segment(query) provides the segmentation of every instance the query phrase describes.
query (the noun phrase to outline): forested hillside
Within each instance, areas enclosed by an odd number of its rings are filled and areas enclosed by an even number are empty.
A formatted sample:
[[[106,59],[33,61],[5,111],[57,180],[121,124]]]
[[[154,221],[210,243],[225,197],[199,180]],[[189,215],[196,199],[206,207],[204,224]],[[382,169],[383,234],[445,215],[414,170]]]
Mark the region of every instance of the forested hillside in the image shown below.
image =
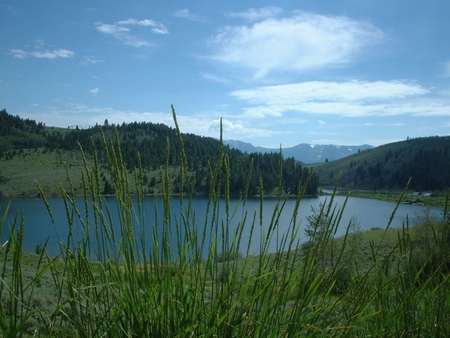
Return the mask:
[[[179,143],[175,129],[162,124],[138,122],[128,124],[114,125],[105,121],[103,125],[99,125],[86,129],[66,129],[50,127],[32,120],[24,120],[17,116],[12,116],[3,109],[0,113],[0,161],[8,161],[17,156],[25,156],[30,153],[24,150],[33,150],[37,153],[39,148],[41,152],[57,152],[57,157],[62,158],[64,153],[78,152],[80,144],[86,153],[92,154],[91,138],[93,141],[101,163],[105,160],[101,135],[102,130],[108,142],[114,142],[116,129],[118,133],[123,157],[129,171],[138,166],[138,153],[143,167],[146,171],[156,171],[166,163],[166,154],[169,154],[168,165],[177,168],[181,163]],[[224,146],[224,151],[230,162],[230,192],[238,196],[244,189],[250,168],[252,172],[249,189],[249,194],[258,194],[260,177],[264,183],[263,187],[266,193],[275,192],[279,184],[278,177],[279,169],[281,164],[283,176],[283,191],[296,193],[299,182],[305,182],[311,171],[292,158],[283,159],[281,163],[279,154],[263,154],[259,153],[245,154],[240,151]],[[216,164],[219,158],[221,144],[217,139],[188,134],[182,134],[189,172],[195,180],[195,192],[201,194],[208,194],[210,186],[210,174],[211,166]],[[313,174],[306,192],[310,195],[315,195],[319,184],[317,176]],[[144,182],[148,187],[148,192],[154,192],[154,187],[158,181],[154,179]],[[0,187],[11,178],[2,173],[0,168]],[[105,178],[105,193],[112,193],[113,189]],[[178,193],[176,183],[172,189]]]
[[[401,189],[405,187],[410,177],[411,179],[410,188],[419,191],[428,191],[445,190],[450,187],[450,137],[435,137],[409,139],[399,142],[387,144],[370,150],[362,151],[357,154],[332,162],[316,165],[316,171],[319,175],[322,184],[331,185],[335,183],[339,172],[342,171],[341,186],[349,188],[370,189]]]
[[[36,121],[27,119],[26,120],[22,119],[18,116],[9,115],[5,109],[0,112],[0,157],[4,156],[4,155],[7,150],[39,147],[46,145],[46,140],[43,123],[36,123]]]

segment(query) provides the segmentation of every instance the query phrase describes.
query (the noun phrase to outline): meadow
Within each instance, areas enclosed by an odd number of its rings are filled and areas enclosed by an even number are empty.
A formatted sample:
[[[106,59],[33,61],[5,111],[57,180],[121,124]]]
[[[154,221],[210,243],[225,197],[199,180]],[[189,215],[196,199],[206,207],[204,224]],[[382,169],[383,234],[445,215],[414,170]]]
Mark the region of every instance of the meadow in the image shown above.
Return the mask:
[[[75,241],[72,230],[60,244],[61,254],[54,256],[47,255],[45,243],[32,254],[22,251],[24,220],[19,213],[9,222],[8,209],[2,211],[1,229],[9,232],[9,239],[0,250],[2,268],[0,286],[1,299],[0,326],[4,337],[30,336],[55,337],[304,337],[445,337],[450,334],[450,235],[447,202],[440,221],[423,216],[423,222],[413,227],[406,223],[402,229],[389,229],[389,219],[385,228],[362,233],[355,222],[346,223],[347,233],[341,238],[333,237],[346,207],[337,208],[333,202],[336,188],[327,203],[314,211],[306,227],[300,227],[295,209],[291,217],[288,234],[279,239],[279,247],[276,253],[268,253],[268,242],[277,235],[278,221],[288,198],[294,198],[298,206],[301,202],[308,182],[301,182],[294,197],[278,190],[278,203],[270,220],[229,208],[230,162],[221,149],[217,163],[211,163],[209,169],[211,181],[205,227],[208,231],[199,232],[190,202],[194,196],[193,183],[189,178],[181,134],[177,126],[180,148],[179,205],[169,203],[173,180],[168,163],[160,170],[161,186],[164,203],[163,226],[146,227],[143,209],[144,189],[142,168],[138,166],[131,178],[122,158],[119,137],[114,143],[103,140],[108,174],[114,186],[120,222],[120,234],[113,231],[111,211],[102,193],[99,163],[94,152],[92,161],[87,160],[82,149],[80,171],[84,206],[80,208],[75,202],[75,189],[67,168],[67,182],[62,184],[60,193],[65,203],[68,228],[74,229],[75,224],[81,225],[82,235]],[[262,237],[251,239],[259,243],[259,255],[249,253],[250,243],[241,242],[243,227],[252,229],[262,227]],[[246,185],[243,189],[241,203],[245,206],[252,170],[250,166]],[[232,217],[240,217],[239,227],[231,233],[227,226]],[[264,210],[264,183],[260,180],[260,213]],[[38,188],[50,218],[52,212],[38,181]],[[218,205],[221,197],[225,199],[226,213],[220,215]],[[146,243],[144,233],[152,233],[152,243]],[[305,243],[300,244],[300,236],[309,238]],[[170,211],[179,209],[175,218]],[[404,191],[399,198],[398,203],[404,198]]]

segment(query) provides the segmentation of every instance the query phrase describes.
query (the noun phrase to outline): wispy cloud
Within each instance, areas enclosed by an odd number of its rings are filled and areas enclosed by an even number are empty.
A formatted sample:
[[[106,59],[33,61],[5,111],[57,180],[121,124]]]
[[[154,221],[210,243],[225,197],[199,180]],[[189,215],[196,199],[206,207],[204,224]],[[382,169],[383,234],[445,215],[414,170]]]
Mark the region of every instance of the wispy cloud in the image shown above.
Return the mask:
[[[191,13],[189,9],[180,9],[182,10],[175,11],[173,14],[174,16],[178,18],[182,18],[194,21],[204,21],[204,19],[202,16],[195,14]]]
[[[43,109],[38,117],[41,121],[50,121],[52,126],[66,127],[72,125],[76,125],[83,121],[83,125],[89,126],[93,126],[97,123],[101,124],[106,119],[111,123],[117,124],[145,121],[156,123],[161,123],[170,126],[174,126],[172,114],[168,111],[162,112],[155,111],[145,112],[130,110],[118,110],[111,107],[97,107],[79,103],[77,104],[72,103],[65,105],[47,107]],[[186,115],[181,113],[177,113],[177,120],[182,131],[186,133],[189,133],[217,138],[220,136],[220,120],[217,116],[223,116],[224,111],[209,111],[207,112],[199,112]],[[227,139],[232,139],[249,140],[252,138],[265,138],[269,136],[287,133],[284,131],[276,131],[266,128],[260,126],[248,125],[238,120],[233,120],[233,118],[223,118],[222,123],[223,131]]]
[[[104,60],[99,60],[94,58],[90,56],[86,56],[82,59],[84,60],[80,63],[83,65],[92,65],[99,64],[104,62]]]
[[[263,128],[249,127],[240,122],[234,122],[230,120],[226,119],[222,119],[222,130],[227,139],[248,139],[262,137],[268,137],[273,136],[279,134],[285,134],[285,131],[281,132]],[[215,138],[220,134],[220,119],[217,119],[210,122],[208,130]]]
[[[219,83],[226,84],[230,82],[230,80],[224,77],[215,75],[210,73],[208,73],[200,72],[201,77],[208,80]]]
[[[46,107],[46,112],[42,112],[41,119],[44,121],[49,120],[54,121],[52,125],[56,126],[65,127],[78,124],[83,120],[83,124],[92,126],[98,123],[102,123],[106,118],[111,123],[120,124],[124,122],[129,123],[139,121],[150,121],[156,123],[162,123],[171,126],[173,125],[172,115],[165,112],[141,112],[130,110],[121,110],[110,107],[105,107],[91,106],[80,103],[71,103],[65,105]]]
[[[97,96],[100,91],[100,89],[96,87],[96,88],[93,89],[89,91],[93,96]]]
[[[130,19],[119,21],[113,24],[96,23],[97,29],[99,32],[110,35],[123,43],[123,44],[135,47],[152,46],[153,44],[145,38],[145,34],[141,34],[137,29],[131,29],[134,28],[149,28],[150,31],[155,34],[168,34],[169,32],[167,28],[161,23],[157,21],[146,19],[142,20],[138,20],[131,18]],[[148,30],[144,31],[147,32]]]
[[[52,60],[58,58],[72,58],[75,54],[74,52],[69,50],[63,49],[59,49],[51,51],[39,51],[27,52],[23,50],[19,49],[11,49],[10,51],[15,58],[24,59],[28,57],[42,58]]]
[[[426,98],[426,94],[430,94],[429,90],[415,83],[395,81],[388,81],[366,82],[360,81],[338,82],[327,82],[313,81],[299,83],[273,86],[257,87],[249,89],[234,91],[231,95],[252,105],[244,109],[245,116],[249,118],[262,118],[272,116],[280,117],[287,112],[306,114],[316,114],[335,115],[351,117],[370,116],[390,116],[408,114],[419,116],[450,116],[450,101],[436,102]]]
[[[346,17],[320,15],[306,12],[295,12],[291,16],[280,18],[273,17],[280,11],[271,7],[269,9],[256,11],[252,10],[248,12],[234,15],[254,20],[265,18],[250,25],[232,26],[223,27],[215,37],[209,41],[214,51],[208,56],[212,60],[251,71],[255,79],[263,78],[273,71],[287,71],[302,72],[313,69],[346,64],[353,60],[369,47],[384,40],[384,33],[379,29],[368,22],[356,21]]]
[[[258,9],[253,9],[253,8],[246,10],[248,11],[234,13],[230,13],[229,16],[234,17],[241,18],[247,21],[253,22],[262,20],[275,17],[284,11],[281,8],[272,6],[262,8]]]
[[[449,60],[445,62],[443,66],[443,70],[442,75],[444,77],[450,77],[450,60]]]
[[[35,49],[39,49],[43,47],[44,45],[45,44],[43,39],[37,39],[34,41],[34,45]]]
[[[10,14],[14,16],[18,16],[19,14],[19,12],[15,7],[3,4],[0,4],[0,7],[6,9]]]
[[[131,18],[126,20],[120,21],[116,24],[118,25],[127,26],[134,26],[151,27],[151,31],[154,33],[159,34],[167,34],[169,33],[167,29],[162,23],[152,20],[146,19],[142,20],[138,20]]]

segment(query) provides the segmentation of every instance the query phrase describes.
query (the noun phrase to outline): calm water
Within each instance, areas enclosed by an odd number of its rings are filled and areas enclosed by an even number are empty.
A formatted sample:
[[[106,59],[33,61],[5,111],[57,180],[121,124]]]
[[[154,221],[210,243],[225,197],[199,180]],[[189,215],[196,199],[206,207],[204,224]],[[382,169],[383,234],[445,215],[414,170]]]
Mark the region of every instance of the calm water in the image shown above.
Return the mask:
[[[11,204],[6,223],[3,229],[1,239],[3,243],[7,238],[8,227],[17,213],[24,213],[25,219],[24,250],[33,251],[37,244],[42,244],[50,237],[47,249],[51,254],[57,254],[59,250],[59,242],[67,239],[68,229],[65,207],[62,198],[49,198],[49,202],[56,222],[52,224],[42,199],[24,198],[0,198],[1,216],[10,201]],[[362,231],[377,227],[386,228],[396,203],[362,198],[350,197],[346,207],[336,237],[345,233],[345,229],[352,217],[356,219]],[[267,230],[278,199],[265,198],[263,209],[263,228],[260,227],[260,199],[249,199],[244,208],[239,200],[231,200],[231,212],[237,208],[234,217],[230,220],[229,231],[234,230],[247,211],[248,215],[244,228],[242,241],[245,252],[250,235],[250,228],[254,216],[256,224],[252,237],[251,253],[258,253],[259,239],[262,232]],[[150,244],[152,228],[162,225],[163,203],[161,198],[147,197],[144,203],[146,236]],[[305,240],[304,229],[307,223],[306,217],[311,214],[311,207],[318,208],[320,204],[330,200],[330,196],[322,196],[315,198],[306,198],[301,201],[297,218],[300,223],[299,240]],[[413,205],[400,205],[390,227],[401,227],[409,216],[411,226],[415,224],[417,217],[426,207]],[[287,201],[279,220],[280,227],[270,244],[270,251],[275,251],[277,247],[277,239],[287,232],[295,206],[295,199]],[[193,200],[192,205],[195,212],[195,224],[200,229],[204,229],[207,200],[199,198]],[[171,198],[172,219],[173,223],[180,221],[180,209],[179,198]],[[118,234],[119,224],[115,210],[115,197],[107,198],[108,204],[113,212],[113,224]],[[226,220],[225,203],[221,203],[218,212],[219,225]],[[341,196],[336,196],[334,202],[338,208],[343,205],[345,198]],[[80,199],[76,201],[80,210],[84,210],[84,201]],[[432,209],[437,217],[441,217],[441,209]],[[80,225],[76,223],[75,232]],[[157,209],[157,218],[154,214]],[[207,222],[211,222],[211,216]],[[185,205],[189,201],[185,200]]]

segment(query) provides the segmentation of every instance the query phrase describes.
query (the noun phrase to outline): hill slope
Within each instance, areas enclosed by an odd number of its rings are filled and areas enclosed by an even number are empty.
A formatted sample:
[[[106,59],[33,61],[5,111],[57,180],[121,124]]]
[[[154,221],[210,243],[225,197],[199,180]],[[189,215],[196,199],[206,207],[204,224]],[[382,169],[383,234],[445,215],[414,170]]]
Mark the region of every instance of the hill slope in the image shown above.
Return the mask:
[[[429,137],[425,138],[410,139],[381,146],[338,160],[326,163],[315,164],[315,169],[320,179],[321,185],[334,185],[340,171],[342,171],[340,187],[364,189],[401,189],[405,187],[410,177],[411,179],[410,188],[423,191],[427,190],[431,191],[447,189],[450,185],[450,137]]]
[[[26,196],[35,194],[34,178],[44,177],[52,194],[58,194],[59,180],[65,177],[65,166],[71,171],[80,166],[79,145],[83,148],[88,158],[92,159],[95,154],[101,164],[105,163],[108,156],[104,146],[103,135],[109,152],[117,152],[120,144],[121,155],[130,174],[140,165],[144,170],[145,193],[160,193],[161,179],[161,167],[168,165],[171,169],[171,192],[176,193],[180,192],[179,180],[181,163],[183,159],[180,149],[180,141],[176,130],[165,125],[145,122],[114,125],[106,124],[85,129],[66,129],[46,127],[41,123],[22,119],[18,116],[11,116],[4,109],[0,113],[0,162],[0,194],[11,196],[18,195]],[[209,194],[214,184],[223,191],[228,188],[232,195],[241,195],[247,186],[249,195],[259,194],[260,177],[264,183],[264,191],[270,194],[277,190],[280,159],[279,154],[263,154],[259,153],[245,154],[238,150],[224,146],[216,139],[189,134],[182,134],[183,149],[186,155],[186,168],[189,173],[187,178],[196,193],[205,195]],[[281,164],[283,174],[282,187],[284,191],[296,191],[300,182],[304,182],[311,171],[291,158],[285,158]],[[306,194],[313,195],[317,194],[318,180],[314,174],[307,188]],[[114,188],[109,183],[110,179],[101,172],[103,183],[103,193],[110,194],[114,192]],[[231,178],[229,186],[225,187],[225,181],[221,177],[228,174]],[[219,175],[217,179],[212,179],[212,174],[220,161],[220,165],[214,175]],[[251,167],[252,174],[249,181],[248,176]]]

